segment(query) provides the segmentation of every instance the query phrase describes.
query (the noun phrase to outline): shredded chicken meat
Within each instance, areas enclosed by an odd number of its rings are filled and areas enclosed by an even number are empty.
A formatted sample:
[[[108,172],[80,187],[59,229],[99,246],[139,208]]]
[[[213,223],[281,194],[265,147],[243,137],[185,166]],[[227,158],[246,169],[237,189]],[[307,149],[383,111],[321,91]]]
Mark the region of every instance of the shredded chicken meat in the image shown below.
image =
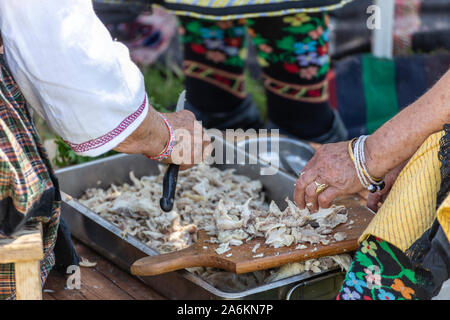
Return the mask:
[[[112,185],[106,190],[99,188],[88,189],[78,201],[121,229],[123,236],[131,235],[162,254],[183,249],[196,242],[197,230],[205,230],[211,238],[207,242],[219,244],[216,253],[229,255],[230,246],[239,246],[245,241],[258,237],[263,237],[267,245],[277,248],[294,244],[301,248],[306,244],[325,244],[345,238],[345,236],[334,237],[330,235],[332,229],[338,225],[347,221],[346,208],[341,206],[322,209],[311,215],[308,209],[301,210],[290,200],[286,198],[287,206],[283,211],[273,202],[267,205],[261,182],[235,173],[235,169],[221,170],[204,164],[200,164],[191,169],[179,172],[174,210],[167,213],[159,208],[164,170],[160,167],[160,174],[155,176],[145,176],[139,179],[130,171],[130,182],[119,186]],[[277,269],[237,276],[212,268],[191,268],[192,271],[223,290],[233,278],[235,283],[235,290],[244,285],[247,289],[254,283],[263,283],[271,279],[275,281],[296,270],[316,272],[340,265],[332,259],[320,258]],[[254,258],[261,254],[256,246],[253,250]],[[212,281],[222,277],[222,281]],[[291,271],[285,273],[286,268]]]
[[[334,206],[328,209],[322,209],[311,215],[308,209],[300,210],[293,202],[286,198],[287,208],[282,212],[274,202],[270,202],[269,209],[262,204],[255,209],[251,207],[252,197],[242,205],[236,205],[231,201],[224,199],[219,200],[217,207],[214,212],[215,224],[216,228],[211,230],[211,235],[217,237],[219,243],[229,243],[229,245],[240,245],[244,241],[250,238],[259,237],[265,238],[265,243],[270,246],[276,248],[305,243],[316,244],[320,243],[326,245],[333,241],[338,241],[338,239],[345,239],[342,235],[339,237],[331,237],[330,235],[333,229],[338,225],[347,222],[347,216],[345,207],[341,206]],[[216,251],[220,254],[221,248]]]

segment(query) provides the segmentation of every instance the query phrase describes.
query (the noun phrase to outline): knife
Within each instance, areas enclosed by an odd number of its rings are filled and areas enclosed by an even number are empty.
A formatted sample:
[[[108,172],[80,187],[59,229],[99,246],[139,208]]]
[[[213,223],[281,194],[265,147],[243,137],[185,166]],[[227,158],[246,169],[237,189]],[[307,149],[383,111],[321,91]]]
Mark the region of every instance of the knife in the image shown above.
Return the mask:
[[[177,182],[179,169],[179,165],[173,164],[169,164],[168,168],[164,176],[163,181],[163,189],[162,196],[160,199],[160,206],[163,211],[168,212],[173,209],[175,193],[176,189]],[[186,92],[187,91],[183,90],[178,99],[178,100],[175,112],[180,111],[184,109]]]

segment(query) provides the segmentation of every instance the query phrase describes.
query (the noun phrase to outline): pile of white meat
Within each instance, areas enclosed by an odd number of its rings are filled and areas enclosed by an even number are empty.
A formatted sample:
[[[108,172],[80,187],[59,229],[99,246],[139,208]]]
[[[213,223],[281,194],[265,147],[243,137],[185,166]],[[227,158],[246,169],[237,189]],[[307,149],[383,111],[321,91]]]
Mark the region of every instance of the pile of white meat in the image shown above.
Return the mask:
[[[123,236],[132,235],[150,247],[161,253],[165,253],[180,250],[189,246],[196,241],[197,230],[206,230],[211,237],[209,242],[220,244],[216,252],[221,255],[228,251],[230,245],[239,245],[255,237],[264,237],[267,244],[275,248],[296,244],[298,248],[303,248],[306,243],[317,244],[327,244],[331,241],[340,241],[346,238],[344,233],[337,233],[332,237],[330,233],[334,227],[347,221],[346,210],[343,206],[320,210],[312,215],[308,209],[301,210],[292,202],[286,199],[288,207],[282,212],[274,202],[267,204],[261,182],[235,173],[233,169],[223,171],[205,164],[201,164],[191,169],[179,172],[174,210],[168,213],[161,210],[158,203],[162,192],[162,182],[165,169],[161,166],[159,175],[137,178],[130,172],[131,184],[126,183],[120,186],[112,185],[106,190],[99,188],[88,189],[78,201],[123,230]],[[233,279],[234,286],[248,286],[266,281],[272,281],[304,271],[320,272],[338,265],[348,267],[350,259],[346,254],[339,257],[327,257],[289,265],[277,269],[238,276],[210,268],[195,268],[191,270],[224,290],[224,282],[210,280],[220,278]]]
[[[300,210],[293,202],[286,198],[287,208],[283,211],[272,201],[269,207],[254,209],[250,208],[251,197],[242,205],[237,205],[221,199],[214,213],[215,225],[209,230],[210,234],[216,236],[217,242],[220,243],[217,253],[222,254],[229,250],[231,245],[239,246],[245,241],[257,237],[261,237],[265,238],[265,244],[270,246],[276,248],[297,244],[298,249],[306,248],[305,243],[326,245],[333,241],[343,241],[347,235],[343,232],[337,232],[331,237],[332,230],[338,225],[347,222],[347,209],[343,206],[334,206],[328,209],[322,209],[312,215],[308,209]]]

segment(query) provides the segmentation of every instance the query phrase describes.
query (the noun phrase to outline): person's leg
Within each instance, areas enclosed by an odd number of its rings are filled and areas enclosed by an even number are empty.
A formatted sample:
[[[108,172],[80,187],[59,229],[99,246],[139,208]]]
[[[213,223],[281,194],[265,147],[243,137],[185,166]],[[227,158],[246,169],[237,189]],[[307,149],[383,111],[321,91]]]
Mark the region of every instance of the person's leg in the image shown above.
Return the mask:
[[[361,243],[350,268],[346,275],[344,282],[338,295],[336,300],[395,300],[428,299],[430,298],[423,287],[431,280],[426,273],[420,273],[416,272],[407,256],[399,249],[385,241],[375,237],[371,236]]]
[[[256,108],[247,95],[244,84],[245,35],[246,31],[245,20],[231,21],[214,21],[180,17],[181,24],[180,31],[184,48],[184,56],[183,67],[186,79],[187,101],[186,108],[194,112],[199,120],[203,120],[203,125],[208,128],[212,127],[221,129],[258,127],[262,125],[260,118]]]
[[[252,19],[248,19],[248,30],[258,51],[258,58],[263,70],[264,84],[267,92],[268,116],[271,123],[267,126],[280,128],[281,132],[301,138],[322,143],[347,139],[347,133],[339,117],[330,107],[328,100],[328,85],[326,77],[330,66],[330,61],[328,53],[328,19],[326,14],[322,13],[307,14],[300,13],[290,16]]]

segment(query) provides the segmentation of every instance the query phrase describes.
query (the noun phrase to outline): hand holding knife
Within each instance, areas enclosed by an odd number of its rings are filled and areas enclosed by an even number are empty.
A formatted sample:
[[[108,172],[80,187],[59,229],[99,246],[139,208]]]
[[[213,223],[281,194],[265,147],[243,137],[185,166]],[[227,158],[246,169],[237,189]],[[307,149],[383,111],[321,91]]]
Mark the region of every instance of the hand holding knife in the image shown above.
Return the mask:
[[[164,176],[163,181],[163,191],[162,196],[160,200],[160,206],[163,211],[168,212],[172,210],[173,208],[179,169],[179,165],[174,164],[170,164]],[[184,109],[185,101],[185,97],[186,91],[184,90],[180,95],[177,104],[175,112],[180,111]]]

